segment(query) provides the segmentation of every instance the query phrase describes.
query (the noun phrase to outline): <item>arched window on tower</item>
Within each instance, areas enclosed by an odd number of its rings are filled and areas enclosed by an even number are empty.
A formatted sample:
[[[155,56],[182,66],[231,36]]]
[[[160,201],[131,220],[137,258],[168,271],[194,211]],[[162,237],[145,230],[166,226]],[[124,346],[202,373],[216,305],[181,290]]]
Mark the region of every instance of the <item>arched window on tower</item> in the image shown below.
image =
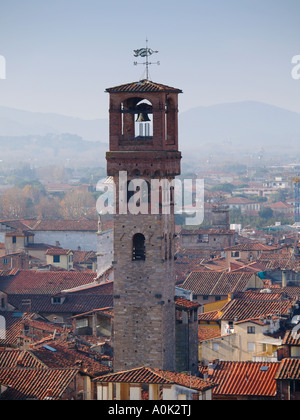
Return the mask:
[[[152,105],[149,101],[144,99],[137,104],[135,108],[136,115],[135,124],[135,138],[138,139],[153,138],[153,126]]]
[[[138,233],[133,236],[132,251],[132,261],[136,261],[138,260],[143,261],[147,258],[146,257],[145,236],[143,234],[139,233]]]

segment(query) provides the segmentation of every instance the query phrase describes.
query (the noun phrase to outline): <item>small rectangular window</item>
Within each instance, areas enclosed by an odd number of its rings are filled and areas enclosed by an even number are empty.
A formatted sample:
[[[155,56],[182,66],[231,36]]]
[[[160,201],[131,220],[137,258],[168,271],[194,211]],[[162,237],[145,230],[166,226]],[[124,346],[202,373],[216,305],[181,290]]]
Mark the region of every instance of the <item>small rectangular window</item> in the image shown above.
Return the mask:
[[[56,263],[60,263],[60,256],[58,255],[54,255],[53,258],[53,262]]]
[[[62,301],[61,297],[53,297],[52,302],[54,304],[61,304],[62,302]]]
[[[234,258],[240,258],[240,252],[236,251],[232,252],[231,253],[231,257]]]
[[[213,349],[212,347],[213,351],[219,351],[219,344],[217,343],[213,343]]]
[[[253,342],[248,342],[248,351],[250,352],[254,352],[255,350],[255,343]]]
[[[201,234],[199,235],[198,236],[198,243],[208,243],[209,241],[209,235],[207,234]]]

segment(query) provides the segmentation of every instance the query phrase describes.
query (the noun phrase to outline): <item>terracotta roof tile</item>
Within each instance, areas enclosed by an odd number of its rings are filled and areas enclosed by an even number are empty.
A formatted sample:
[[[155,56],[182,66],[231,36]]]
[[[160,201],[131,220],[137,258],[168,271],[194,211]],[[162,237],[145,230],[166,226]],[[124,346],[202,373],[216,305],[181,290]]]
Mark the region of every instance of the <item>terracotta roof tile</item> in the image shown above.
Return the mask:
[[[203,391],[214,387],[216,385],[214,383],[201,379],[197,377],[186,375],[181,373],[177,373],[155,369],[148,367],[143,367],[121,372],[113,374],[102,376],[96,379],[99,382],[105,383],[107,382],[122,383],[155,384],[162,384],[169,385],[176,384],[190,388],[200,391]]]
[[[17,345],[18,339],[23,329],[23,321],[29,318],[34,317],[34,314],[27,314],[15,312],[11,312],[1,311],[1,315],[4,316],[6,323],[6,335],[5,339],[0,339],[0,346],[13,347]]]
[[[18,367],[33,368],[42,368],[46,366],[29,352],[18,349],[15,350],[6,350],[0,351],[0,368],[14,368]]]
[[[262,316],[276,315],[289,316],[290,310],[293,306],[293,302],[289,300],[284,301],[280,300],[255,300],[233,299],[222,308],[221,313],[220,320],[237,320],[237,321],[254,318],[258,318]]]
[[[84,218],[77,220],[42,220],[36,221],[30,225],[31,230],[36,231],[87,231],[98,232],[98,224],[97,220],[91,220]]]
[[[53,313],[58,312],[64,314],[79,314],[91,311],[95,309],[106,308],[113,305],[113,295],[100,295],[94,294],[90,295],[86,294],[65,294],[66,299],[60,304],[54,304],[52,301],[52,295],[44,295],[20,294],[18,295],[9,295],[8,302],[21,311],[27,310],[28,312],[30,306],[30,311],[37,313]],[[23,301],[30,302],[30,305],[24,306]]]
[[[300,336],[299,331],[286,331],[283,341],[284,346],[285,345],[294,346],[300,346]]]
[[[73,263],[76,264],[84,264],[91,263],[98,258],[96,252],[92,251],[73,251],[74,256],[73,257]]]
[[[184,282],[182,286],[185,289],[193,291],[196,295],[228,295],[229,293],[241,291],[245,290],[246,287],[253,275],[253,272],[239,272],[229,273],[225,272],[205,271],[199,271],[195,272],[192,272]]]
[[[111,369],[99,362],[87,356],[81,352],[76,350],[76,348],[69,348],[69,343],[61,341],[62,342],[55,340],[47,342],[47,346],[39,345],[30,350],[31,354],[45,366],[48,368],[73,368],[90,375],[94,377],[99,375],[106,374],[111,371]],[[50,347],[53,350],[49,350]]]
[[[250,241],[243,244],[241,244],[230,247],[225,248],[225,251],[273,251],[278,249],[278,247],[266,245],[258,241]]]
[[[216,338],[221,337],[221,328],[206,327],[206,326],[199,325],[198,328],[198,336],[199,342],[200,342]]]
[[[21,237],[25,237],[34,236],[34,233],[30,232],[27,230],[12,230],[14,231],[8,232],[6,233],[6,237],[14,237],[12,236]]]
[[[212,311],[201,313],[198,314],[198,321],[215,321],[219,320],[220,312],[219,310],[214,310],[216,311]]]
[[[276,269],[291,271],[300,271],[300,260],[299,258],[295,259],[290,255],[278,254],[263,254],[258,258],[258,262],[263,265],[264,265],[266,271],[267,270],[278,270]]]
[[[61,255],[68,255],[73,252],[69,249],[56,248],[52,248],[47,250],[45,254],[46,255],[54,256]]]
[[[124,92],[132,93],[155,92],[163,92],[178,93],[182,93],[181,89],[177,89],[172,87],[157,83],[145,79],[137,82],[134,82],[121,85],[114,87],[108,88],[107,87],[106,92],[111,93],[115,93]]]
[[[87,272],[61,271],[45,271],[23,270],[19,270],[19,272],[12,276],[0,277],[0,290],[1,290],[10,295],[19,294],[53,294],[61,292],[63,290],[69,289],[93,283],[97,273],[90,272],[86,273]]]
[[[175,299],[175,301],[176,307],[180,308],[191,309],[196,309],[201,305],[196,302],[193,302],[184,298],[176,296]]]
[[[292,358],[286,358],[288,359],[283,359],[280,364],[278,371],[275,377],[276,380],[295,380],[299,381],[300,379],[300,359]]]
[[[0,382],[10,387],[0,396],[0,400],[15,400],[34,399],[43,400],[47,398],[49,390],[51,390],[51,399],[55,400],[59,400],[77,374],[79,370],[71,369],[48,369],[26,368],[21,369],[17,368],[5,368],[0,370]]]
[[[209,380],[219,384],[213,391],[213,395],[218,396],[243,396],[266,397],[275,397],[277,394],[277,388],[275,376],[280,363],[238,362],[218,362],[218,363],[215,369],[209,371]],[[200,372],[203,374],[208,372],[208,368],[200,368]]]

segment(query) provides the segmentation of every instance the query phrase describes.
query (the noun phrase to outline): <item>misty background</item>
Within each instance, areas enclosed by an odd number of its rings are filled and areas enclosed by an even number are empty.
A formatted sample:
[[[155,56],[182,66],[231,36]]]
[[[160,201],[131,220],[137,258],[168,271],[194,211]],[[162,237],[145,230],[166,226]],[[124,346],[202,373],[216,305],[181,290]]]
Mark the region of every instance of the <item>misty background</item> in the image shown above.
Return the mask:
[[[24,163],[32,168],[47,165],[62,165],[68,168],[88,167],[105,168],[105,153],[108,149],[108,94],[104,91],[108,87],[139,80],[145,76],[145,65],[134,66],[133,50],[145,46],[146,36],[149,40],[149,47],[160,52],[150,58],[161,62],[160,66],[150,66],[150,80],[184,90],[179,99],[179,133],[180,149],[183,153],[183,168],[190,171],[204,164],[216,165],[225,160],[253,165],[257,162],[292,161],[299,159],[298,147],[300,136],[300,81],[292,78],[292,57],[300,53],[300,28],[299,24],[300,6],[298,0],[214,0],[164,1],[154,0],[148,5],[132,0],[125,3],[119,0],[107,2],[96,0],[53,0],[47,3],[36,0],[3,0],[0,5],[0,54],[7,60],[6,80],[0,80],[0,172]]]

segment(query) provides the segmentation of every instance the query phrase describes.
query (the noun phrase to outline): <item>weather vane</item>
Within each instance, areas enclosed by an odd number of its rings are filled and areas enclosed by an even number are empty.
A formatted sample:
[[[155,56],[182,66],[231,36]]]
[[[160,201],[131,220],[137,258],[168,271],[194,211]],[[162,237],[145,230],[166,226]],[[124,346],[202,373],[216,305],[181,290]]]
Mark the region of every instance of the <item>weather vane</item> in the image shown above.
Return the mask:
[[[158,51],[155,51],[150,48],[148,48],[148,39],[146,39],[146,48],[142,48],[140,49],[134,50],[134,56],[137,57],[146,57],[146,61],[142,63],[138,63],[137,61],[134,62],[134,66],[135,65],[141,64],[146,66],[146,79],[149,80],[149,65],[156,64],[156,65],[160,65],[160,63],[159,61],[152,63],[153,62],[149,62],[149,56],[150,56],[155,53],[158,53]]]

